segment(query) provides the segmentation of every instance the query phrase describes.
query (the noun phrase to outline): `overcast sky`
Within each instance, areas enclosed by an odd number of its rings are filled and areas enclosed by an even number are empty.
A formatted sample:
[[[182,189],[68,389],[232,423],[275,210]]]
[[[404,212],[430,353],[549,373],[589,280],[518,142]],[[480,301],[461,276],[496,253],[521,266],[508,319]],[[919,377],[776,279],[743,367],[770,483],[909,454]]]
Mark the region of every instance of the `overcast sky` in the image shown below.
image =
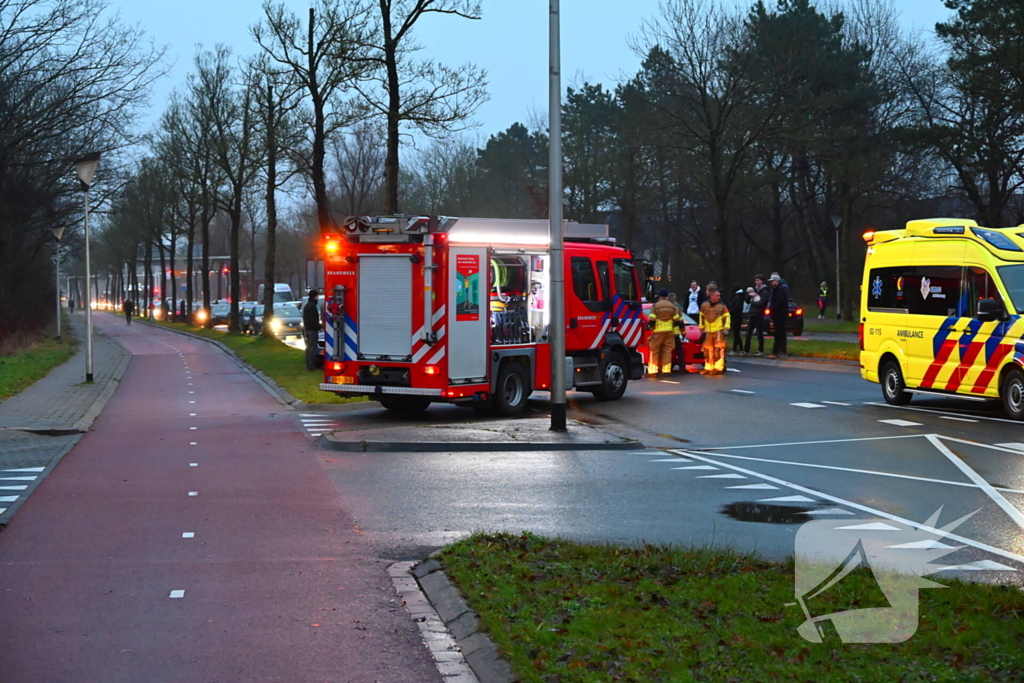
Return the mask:
[[[418,27],[417,37],[427,55],[453,65],[471,61],[488,70],[490,100],[477,112],[478,134],[486,137],[518,121],[528,122],[532,113],[547,113],[548,0],[483,0],[483,18],[477,22],[451,17],[429,17]],[[259,0],[175,0],[171,2],[154,2],[147,0],[111,0],[126,22],[139,24],[160,46],[166,44],[174,64],[169,75],[156,86],[150,120],[154,124],[170,91],[183,82],[198,43],[210,48],[218,42],[231,46],[237,54],[251,54],[255,47],[247,29],[262,16]],[[657,14],[659,0],[562,0],[562,49],[564,86],[586,80],[610,85],[636,72],[640,61],[627,44],[645,19]],[[896,0],[904,24],[930,31],[936,22],[949,16],[941,0]],[[298,14],[307,11],[309,0],[285,0]]]

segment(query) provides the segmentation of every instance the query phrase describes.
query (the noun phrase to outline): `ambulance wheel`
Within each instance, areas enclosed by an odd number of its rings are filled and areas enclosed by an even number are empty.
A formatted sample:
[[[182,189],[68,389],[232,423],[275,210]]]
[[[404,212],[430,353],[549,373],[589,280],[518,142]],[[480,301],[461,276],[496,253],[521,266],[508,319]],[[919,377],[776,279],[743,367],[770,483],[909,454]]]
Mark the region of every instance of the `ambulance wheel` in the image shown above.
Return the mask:
[[[629,371],[626,359],[618,352],[611,354],[603,365],[601,374],[602,384],[600,388],[593,391],[593,395],[599,400],[604,401],[618,400],[625,392],[629,375]]]
[[[898,361],[890,360],[883,365],[881,376],[883,396],[886,402],[892,405],[904,405],[910,402],[913,395],[905,391],[905,383]]]
[[[506,417],[518,416],[525,411],[530,391],[526,372],[520,364],[510,362],[505,365],[500,372],[493,400],[494,406],[499,414]]]
[[[1018,368],[1012,368],[1007,373],[1003,381],[1000,394],[1006,415],[1011,419],[1016,420],[1024,420],[1024,374]]]
[[[430,406],[430,400],[418,397],[400,396],[382,395],[377,399],[385,409],[394,412],[409,415],[415,415],[423,412]]]

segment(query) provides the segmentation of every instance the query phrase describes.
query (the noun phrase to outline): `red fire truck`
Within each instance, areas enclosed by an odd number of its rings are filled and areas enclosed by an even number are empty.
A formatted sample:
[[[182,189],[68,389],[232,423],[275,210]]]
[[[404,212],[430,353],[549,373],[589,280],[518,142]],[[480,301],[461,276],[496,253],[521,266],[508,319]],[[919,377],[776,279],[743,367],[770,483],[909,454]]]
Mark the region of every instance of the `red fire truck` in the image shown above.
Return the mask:
[[[350,217],[339,233],[324,235],[325,281],[325,378],[319,389],[349,395],[367,395],[395,412],[420,412],[432,402],[454,403],[511,417],[524,411],[531,391],[549,389],[551,373],[549,285],[551,264],[548,221],[403,216],[395,217]],[[641,306],[640,264],[608,235],[608,226],[567,223],[564,233],[567,387],[590,392],[603,401],[621,398],[629,380],[643,378],[643,361],[636,349],[644,340],[646,325]]]

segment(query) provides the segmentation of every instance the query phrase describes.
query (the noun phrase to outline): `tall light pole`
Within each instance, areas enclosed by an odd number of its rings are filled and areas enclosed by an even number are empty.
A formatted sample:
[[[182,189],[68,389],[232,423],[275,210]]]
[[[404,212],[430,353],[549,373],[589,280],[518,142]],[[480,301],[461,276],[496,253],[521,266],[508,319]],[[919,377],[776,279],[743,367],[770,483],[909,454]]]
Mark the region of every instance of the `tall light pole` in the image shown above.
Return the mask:
[[[61,289],[60,284],[60,241],[65,229],[64,225],[51,228],[57,242],[56,251],[56,296],[57,330],[56,339],[61,340],[61,303],[60,293]]]
[[[834,213],[831,217],[835,228],[836,273],[835,287],[836,297],[836,314],[837,320],[841,320],[841,295],[840,272],[840,227],[842,224],[842,216]]]
[[[563,231],[561,97],[560,58],[560,0],[550,0],[549,97],[549,220],[551,265],[550,270],[551,285],[549,301],[551,309],[551,317],[549,334],[551,349],[551,387],[552,405],[550,430],[562,432],[567,431],[566,418],[566,371]]]
[[[87,155],[74,162],[77,174],[83,186],[84,192],[84,225],[85,247],[85,276],[87,285],[85,306],[86,320],[86,382],[93,382],[93,347],[92,343],[93,329],[90,284],[91,278],[89,218],[89,192],[101,153],[96,152]]]

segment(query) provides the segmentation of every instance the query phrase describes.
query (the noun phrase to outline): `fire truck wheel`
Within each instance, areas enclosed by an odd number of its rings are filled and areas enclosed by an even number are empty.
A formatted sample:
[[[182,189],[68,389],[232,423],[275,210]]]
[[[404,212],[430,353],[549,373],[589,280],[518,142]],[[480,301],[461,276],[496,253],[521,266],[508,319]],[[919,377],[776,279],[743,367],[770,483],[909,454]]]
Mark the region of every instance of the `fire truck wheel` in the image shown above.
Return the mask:
[[[494,398],[494,406],[501,415],[507,417],[516,416],[524,412],[530,392],[528,384],[527,373],[520,364],[509,362],[500,371]]]
[[[382,406],[388,410],[394,412],[408,414],[418,414],[423,412],[430,406],[430,401],[424,398],[404,396],[392,396],[384,395],[378,399]]]
[[[601,373],[602,383],[600,388],[592,392],[598,400],[605,401],[618,400],[625,393],[629,372],[628,362],[620,353],[615,352],[611,354],[603,364]]]

